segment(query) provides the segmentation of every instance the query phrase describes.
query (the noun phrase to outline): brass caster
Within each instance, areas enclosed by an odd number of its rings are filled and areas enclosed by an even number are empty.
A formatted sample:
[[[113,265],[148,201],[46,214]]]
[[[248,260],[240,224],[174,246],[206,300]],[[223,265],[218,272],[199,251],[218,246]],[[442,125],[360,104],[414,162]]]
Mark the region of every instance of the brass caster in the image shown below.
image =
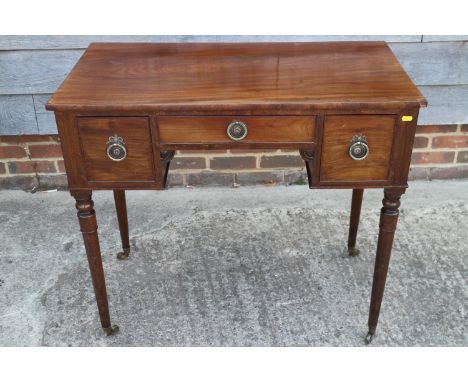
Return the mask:
[[[365,341],[366,345],[369,345],[372,341],[375,334],[370,332],[369,331],[365,338]]]
[[[118,325],[111,325],[110,327],[104,328],[103,329],[107,336],[110,336],[118,332],[119,330],[119,329]]]
[[[348,247],[347,253],[348,251],[348,256],[352,256],[353,257],[359,255],[360,251],[355,247]]]
[[[130,254],[130,248],[125,248],[127,249],[123,249],[123,251],[118,253],[117,255],[117,259],[122,260],[124,260],[128,258]]]

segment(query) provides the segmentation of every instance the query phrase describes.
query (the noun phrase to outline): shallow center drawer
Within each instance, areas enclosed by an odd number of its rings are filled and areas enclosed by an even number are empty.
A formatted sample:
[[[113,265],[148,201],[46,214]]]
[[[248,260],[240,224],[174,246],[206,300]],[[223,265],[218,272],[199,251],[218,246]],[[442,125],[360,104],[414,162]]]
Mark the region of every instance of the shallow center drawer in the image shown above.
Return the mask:
[[[218,116],[208,117],[186,116],[163,116],[158,118],[160,142],[164,144],[183,143],[226,143],[241,142],[252,143],[256,142],[267,143],[309,143],[313,141],[315,130],[315,116]]]

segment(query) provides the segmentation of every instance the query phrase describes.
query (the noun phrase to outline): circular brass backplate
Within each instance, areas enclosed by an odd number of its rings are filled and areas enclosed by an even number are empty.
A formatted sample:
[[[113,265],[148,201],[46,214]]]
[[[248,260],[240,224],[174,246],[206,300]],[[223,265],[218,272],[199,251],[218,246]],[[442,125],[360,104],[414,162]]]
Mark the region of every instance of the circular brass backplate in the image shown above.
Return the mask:
[[[227,130],[227,135],[228,135],[230,139],[237,141],[244,139],[247,135],[248,131],[247,126],[244,122],[240,121],[233,121],[228,125]]]

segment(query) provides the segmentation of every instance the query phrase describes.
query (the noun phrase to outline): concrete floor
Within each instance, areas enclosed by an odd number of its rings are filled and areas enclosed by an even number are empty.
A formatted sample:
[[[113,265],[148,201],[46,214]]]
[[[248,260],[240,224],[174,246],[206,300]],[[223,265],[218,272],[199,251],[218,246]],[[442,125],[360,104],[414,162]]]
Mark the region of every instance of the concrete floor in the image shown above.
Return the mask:
[[[119,237],[111,192],[95,192],[95,201],[112,318],[121,328],[117,335],[108,338],[101,332],[90,278],[72,199],[67,192],[29,194],[19,191],[0,191],[0,232],[2,247],[0,258],[0,346],[261,346],[362,346],[365,334],[382,190],[366,190],[358,242],[362,254],[356,258],[344,257],[351,191],[310,190],[303,186],[286,187],[176,189],[164,192],[128,192],[127,197],[133,251],[128,261],[118,261],[114,255],[119,249]],[[468,346],[468,340],[468,191],[468,181],[414,182],[404,196],[378,332],[372,346]]]

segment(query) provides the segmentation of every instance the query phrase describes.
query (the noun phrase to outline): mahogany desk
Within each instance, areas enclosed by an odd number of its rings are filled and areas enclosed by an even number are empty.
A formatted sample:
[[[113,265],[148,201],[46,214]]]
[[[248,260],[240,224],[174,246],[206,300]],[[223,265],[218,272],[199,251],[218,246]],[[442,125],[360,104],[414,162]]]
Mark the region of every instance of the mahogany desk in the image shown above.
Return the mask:
[[[419,108],[427,102],[403,70],[385,42],[339,42],[335,43],[273,43],[91,44],[45,108],[55,111],[71,194],[75,199],[102,326],[108,335],[119,329],[111,323],[91,190],[113,189],[123,249],[117,258],[124,259],[130,252],[125,190],[165,188],[170,162],[176,150],[245,149],[298,149],[305,162],[310,188],[353,188],[348,244],[348,255],[357,255],[356,238],[364,188],[384,188],[384,193],[369,314],[367,342],[371,341],[376,329],[398,216],[401,195],[405,192]]]

